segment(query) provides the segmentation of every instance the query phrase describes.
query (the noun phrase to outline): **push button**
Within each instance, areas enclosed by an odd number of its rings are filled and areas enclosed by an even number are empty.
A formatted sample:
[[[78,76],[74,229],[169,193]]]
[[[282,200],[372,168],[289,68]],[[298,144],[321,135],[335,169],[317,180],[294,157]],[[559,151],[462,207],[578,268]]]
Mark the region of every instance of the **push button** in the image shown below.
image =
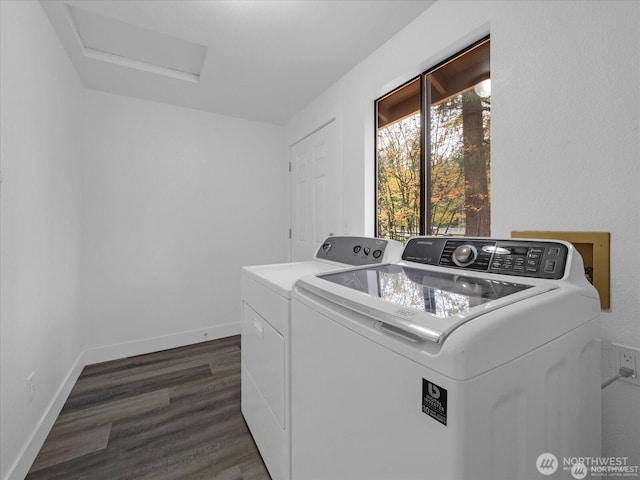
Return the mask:
[[[371,251],[369,247],[364,247],[363,251],[365,256],[368,256],[370,252]]]
[[[373,257],[377,259],[382,255],[382,251],[380,250],[374,250],[373,255]]]
[[[558,263],[554,260],[547,260],[545,263],[544,269],[545,273],[554,273],[556,267],[556,263]]]
[[[543,248],[531,247],[533,248],[530,248],[527,256],[529,259],[533,259],[538,260],[543,256],[544,250]]]

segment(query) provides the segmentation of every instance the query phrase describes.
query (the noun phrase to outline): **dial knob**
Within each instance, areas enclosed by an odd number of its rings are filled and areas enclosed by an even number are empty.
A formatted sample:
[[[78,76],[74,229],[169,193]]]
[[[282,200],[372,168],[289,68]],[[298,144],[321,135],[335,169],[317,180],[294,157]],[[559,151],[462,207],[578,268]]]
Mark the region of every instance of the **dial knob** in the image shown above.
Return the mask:
[[[477,249],[472,245],[464,244],[457,247],[453,253],[452,258],[454,263],[459,266],[467,266],[471,264],[476,260],[477,256]]]

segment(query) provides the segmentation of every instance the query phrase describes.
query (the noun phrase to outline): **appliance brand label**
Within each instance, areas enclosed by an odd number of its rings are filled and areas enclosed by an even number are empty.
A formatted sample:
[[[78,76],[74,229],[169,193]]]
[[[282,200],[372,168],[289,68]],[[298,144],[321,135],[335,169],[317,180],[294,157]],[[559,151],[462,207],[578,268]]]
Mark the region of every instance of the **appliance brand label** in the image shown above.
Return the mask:
[[[446,426],[447,424],[447,390],[423,378],[422,381],[422,412]]]
[[[399,309],[394,312],[394,313],[399,316],[406,318],[411,318],[415,317],[416,313],[412,311],[401,309]]]

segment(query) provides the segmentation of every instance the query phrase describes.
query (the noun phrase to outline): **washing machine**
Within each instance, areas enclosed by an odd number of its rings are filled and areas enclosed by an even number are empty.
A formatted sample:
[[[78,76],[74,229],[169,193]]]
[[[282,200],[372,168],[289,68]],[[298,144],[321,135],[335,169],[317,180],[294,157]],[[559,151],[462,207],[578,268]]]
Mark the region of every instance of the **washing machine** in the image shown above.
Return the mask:
[[[346,236],[332,236],[323,241],[312,261],[243,267],[241,278],[242,313],[241,330],[241,407],[243,415],[273,480],[290,479],[290,340],[290,295],[295,281],[302,276],[337,270],[356,265],[378,265],[399,261],[404,247],[399,242],[366,237]]]
[[[292,479],[301,480],[321,479],[412,480],[474,479],[499,480],[550,478],[573,478],[563,458],[599,457],[601,436],[599,294],[586,279],[582,259],[571,244],[558,241],[428,237],[410,238],[398,263],[355,268],[303,277],[297,281],[292,295],[291,364]]]

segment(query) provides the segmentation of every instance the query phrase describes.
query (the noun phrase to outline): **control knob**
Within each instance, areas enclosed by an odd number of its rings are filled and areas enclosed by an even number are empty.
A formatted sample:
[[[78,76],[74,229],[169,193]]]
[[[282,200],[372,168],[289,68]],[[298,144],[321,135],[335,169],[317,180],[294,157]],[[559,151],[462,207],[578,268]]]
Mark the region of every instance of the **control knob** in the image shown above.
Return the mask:
[[[468,244],[464,244],[457,247],[454,251],[452,255],[453,262],[457,265],[463,267],[467,266],[471,264],[477,259],[478,253],[476,247]]]

